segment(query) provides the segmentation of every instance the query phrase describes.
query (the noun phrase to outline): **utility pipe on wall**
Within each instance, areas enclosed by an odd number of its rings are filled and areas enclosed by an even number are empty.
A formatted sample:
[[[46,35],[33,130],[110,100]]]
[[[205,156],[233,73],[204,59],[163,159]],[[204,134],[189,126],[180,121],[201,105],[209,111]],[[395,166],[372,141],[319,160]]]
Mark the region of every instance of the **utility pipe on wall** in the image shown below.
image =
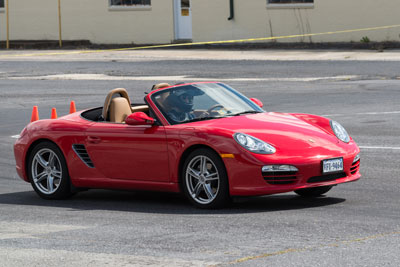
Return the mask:
[[[62,31],[61,16],[61,0],[58,0],[58,10],[59,26],[59,46],[61,49],[62,45]]]
[[[9,0],[6,0],[6,49],[9,49],[10,48],[9,41]]]
[[[234,19],[234,0],[230,0],[230,17],[227,19],[230,20]]]

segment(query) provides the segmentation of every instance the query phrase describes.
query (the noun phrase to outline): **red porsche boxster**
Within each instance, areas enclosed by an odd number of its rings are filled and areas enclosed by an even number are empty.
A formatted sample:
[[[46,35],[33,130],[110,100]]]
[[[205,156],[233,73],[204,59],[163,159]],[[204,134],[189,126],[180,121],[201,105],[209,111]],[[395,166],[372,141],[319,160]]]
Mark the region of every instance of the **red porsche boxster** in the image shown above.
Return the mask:
[[[145,96],[143,104],[132,104],[125,89],[120,88],[110,91],[103,106],[73,113],[56,119],[38,120],[27,125],[14,145],[17,171],[20,177],[31,184],[39,196],[46,199],[62,199],[70,196],[81,189],[98,188],[183,192],[194,205],[203,208],[215,208],[225,206],[233,196],[256,196],[293,191],[302,196],[319,196],[330,190],[335,185],[360,179],[360,151],[357,145],[338,122],[317,115],[266,112],[260,100],[248,98],[227,85],[215,82],[204,82],[174,85],[160,84],[153,86],[153,90]]]

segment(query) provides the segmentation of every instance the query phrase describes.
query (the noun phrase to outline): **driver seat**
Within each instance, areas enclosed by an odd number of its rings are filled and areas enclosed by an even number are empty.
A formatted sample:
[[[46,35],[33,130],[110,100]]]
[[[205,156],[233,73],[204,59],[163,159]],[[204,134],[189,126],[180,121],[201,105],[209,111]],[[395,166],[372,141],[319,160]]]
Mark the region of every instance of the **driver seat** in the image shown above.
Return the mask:
[[[132,113],[131,105],[129,97],[126,89],[122,88],[117,88],[110,91],[107,96],[103,108],[103,118],[107,121],[117,123],[124,123],[126,118]]]

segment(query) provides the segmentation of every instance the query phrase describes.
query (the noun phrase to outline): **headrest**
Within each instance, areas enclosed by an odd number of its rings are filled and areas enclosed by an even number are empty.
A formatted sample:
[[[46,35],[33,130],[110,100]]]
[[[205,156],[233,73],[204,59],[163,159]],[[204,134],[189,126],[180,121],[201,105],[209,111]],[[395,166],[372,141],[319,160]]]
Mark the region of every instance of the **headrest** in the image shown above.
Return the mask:
[[[158,83],[160,84],[156,84],[152,86],[152,90],[160,89],[161,88],[170,87],[171,85],[167,83]]]

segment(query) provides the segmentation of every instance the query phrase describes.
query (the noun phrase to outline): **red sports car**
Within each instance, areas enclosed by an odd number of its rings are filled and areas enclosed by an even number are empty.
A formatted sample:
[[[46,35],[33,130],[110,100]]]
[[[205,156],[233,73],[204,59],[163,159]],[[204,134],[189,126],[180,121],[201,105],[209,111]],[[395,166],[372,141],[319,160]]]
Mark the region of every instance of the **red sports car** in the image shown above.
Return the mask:
[[[59,199],[68,197],[81,189],[100,188],[183,192],[194,205],[203,208],[215,208],[225,206],[233,196],[256,196],[293,191],[302,196],[319,196],[330,190],[335,185],[360,179],[360,151],[357,145],[338,122],[322,117],[305,114],[265,112],[260,100],[248,98],[227,85],[215,82],[206,82],[175,85],[161,84],[153,86],[153,90],[145,96],[143,104],[131,104],[126,90],[121,88],[110,91],[103,106],[74,113],[55,119],[38,120],[27,125],[16,142],[14,148],[17,171],[20,177],[31,184],[39,196],[46,199]]]

